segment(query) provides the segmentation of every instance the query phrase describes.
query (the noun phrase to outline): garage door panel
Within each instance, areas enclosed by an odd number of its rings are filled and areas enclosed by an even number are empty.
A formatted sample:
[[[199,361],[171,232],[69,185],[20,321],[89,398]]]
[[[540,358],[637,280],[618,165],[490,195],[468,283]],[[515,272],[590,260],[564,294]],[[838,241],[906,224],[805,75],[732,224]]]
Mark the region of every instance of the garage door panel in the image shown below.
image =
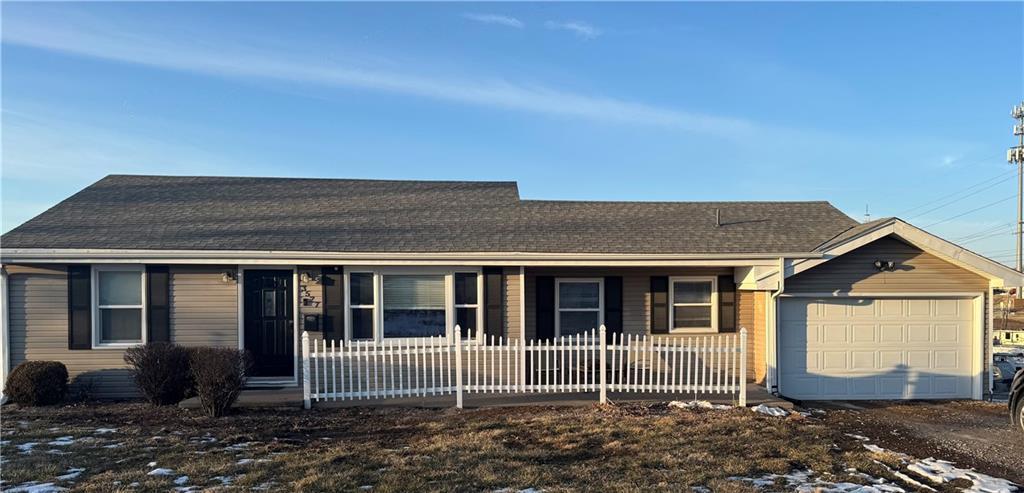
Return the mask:
[[[955,343],[959,341],[960,334],[963,332],[959,324],[936,324],[934,327],[934,341],[941,343]]]
[[[926,343],[931,341],[931,325],[927,324],[909,324],[907,327],[907,341],[913,343],[918,342],[922,342]]]
[[[876,360],[876,355],[875,351],[851,351],[851,362],[852,364],[850,369],[856,371],[873,371],[877,369]]]
[[[879,331],[879,342],[886,343],[896,342],[897,343],[904,341],[905,326],[901,324],[881,324]]]
[[[780,325],[779,343],[780,351],[779,376],[783,395],[801,399],[893,399],[916,398],[970,398],[972,394],[973,332],[973,301],[969,299],[951,299],[791,298],[783,301],[780,313],[790,314]]]
[[[828,324],[823,326],[822,335],[823,333],[822,342],[825,344],[840,343],[844,343],[848,342],[847,331],[848,333],[848,325],[844,324]]]
[[[852,327],[852,341],[855,343],[876,343],[876,330],[877,326],[873,324],[854,324]]]

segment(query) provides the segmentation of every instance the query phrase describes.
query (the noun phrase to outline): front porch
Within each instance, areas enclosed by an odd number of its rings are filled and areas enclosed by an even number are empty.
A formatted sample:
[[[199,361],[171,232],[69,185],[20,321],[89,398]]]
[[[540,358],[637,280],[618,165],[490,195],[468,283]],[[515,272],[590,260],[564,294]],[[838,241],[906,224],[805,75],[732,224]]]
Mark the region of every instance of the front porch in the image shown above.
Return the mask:
[[[593,392],[571,393],[465,393],[464,398],[464,408],[536,406],[589,406],[599,403]],[[252,388],[243,391],[235,404],[235,408],[282,408],[303,409],[303,393],[301,387],[283,387],[279,388]],[[438,395],[434,396],[378,399],[332,400],[313,403],[316,408],[363,407],[403,407],[446,408],[455,407],[455,395]],[[732,395],[699,393],[692,394],[657,392],[646,393],[628,392],[608,392],[608,402],[613,403],[640,402],[660,402],[698,400],[705,400],[715,404],[734,405],[735,401]],[[792,410],[793,404],[768,392],[766,388],[758,384],[748,383],[746,387],[748,406],[756,406],[760,404]],[[193,397],[179,403],[180,408],[198,408],[198,398]]]

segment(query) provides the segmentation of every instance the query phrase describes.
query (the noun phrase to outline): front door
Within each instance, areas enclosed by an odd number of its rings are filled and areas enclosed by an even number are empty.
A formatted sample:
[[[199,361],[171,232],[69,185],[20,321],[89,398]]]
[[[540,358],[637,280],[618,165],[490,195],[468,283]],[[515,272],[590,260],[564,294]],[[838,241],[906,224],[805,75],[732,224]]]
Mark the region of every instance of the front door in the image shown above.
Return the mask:
[[[251,375],[255,377],[294,377],[294,357],[295,357],[292,283],[293,273],[289,270],[246,270],[244,274],[244,347],[253,357],[253,366]]]

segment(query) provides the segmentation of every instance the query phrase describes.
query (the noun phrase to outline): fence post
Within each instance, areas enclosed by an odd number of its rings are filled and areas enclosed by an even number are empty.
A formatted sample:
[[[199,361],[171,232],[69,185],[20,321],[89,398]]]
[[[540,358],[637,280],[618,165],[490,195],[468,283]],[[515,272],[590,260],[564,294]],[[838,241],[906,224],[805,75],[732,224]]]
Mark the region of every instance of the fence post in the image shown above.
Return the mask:
[[[526,379],[527,371],[526,366],[527,362],[526,351],[526,343],[525,332],[519,339],[519,385],[518,392],[526,392],[526,388],[527,384]]]
[[[309,336],[308,332],[303,331],[301,339],[302,341],[302,360],[303,382],[303,403],[305,409],[311,409],[310,362],[310,357]]]
[[[462,358],[462,346],[461,329],[459,325],[455,325],[455,346],[456,368],[456,401],[457,408],[462,409],[463,407],[463,374],[462,369],[463,365]]]
[[[742,407],[746,407],[747,401],[747,390],[746,392],[747,384],[747,342],[747,329],[743,326],[740,331],[739,340],[740,338],[740,353],[739,388],[739,405]]]
[[[607,401],[607,370],[606,363],[607,353],[606,336],[606,327],[602,324],[599,329],[600,367],[600,403],[604,405]]]

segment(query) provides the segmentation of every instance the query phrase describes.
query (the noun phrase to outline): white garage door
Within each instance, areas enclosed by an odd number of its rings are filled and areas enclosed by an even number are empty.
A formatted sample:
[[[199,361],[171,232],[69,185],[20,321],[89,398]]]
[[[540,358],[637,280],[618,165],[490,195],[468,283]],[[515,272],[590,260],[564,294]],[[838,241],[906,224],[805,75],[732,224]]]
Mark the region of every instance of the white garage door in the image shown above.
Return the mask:
[[[972,299],[941,298],[930,299],[859,298],[784,298],[780,308],[779,359],[780,394],[795,399],[939,399],[972,397],[972,370],[976,344],[974,336],[975,307]]]

